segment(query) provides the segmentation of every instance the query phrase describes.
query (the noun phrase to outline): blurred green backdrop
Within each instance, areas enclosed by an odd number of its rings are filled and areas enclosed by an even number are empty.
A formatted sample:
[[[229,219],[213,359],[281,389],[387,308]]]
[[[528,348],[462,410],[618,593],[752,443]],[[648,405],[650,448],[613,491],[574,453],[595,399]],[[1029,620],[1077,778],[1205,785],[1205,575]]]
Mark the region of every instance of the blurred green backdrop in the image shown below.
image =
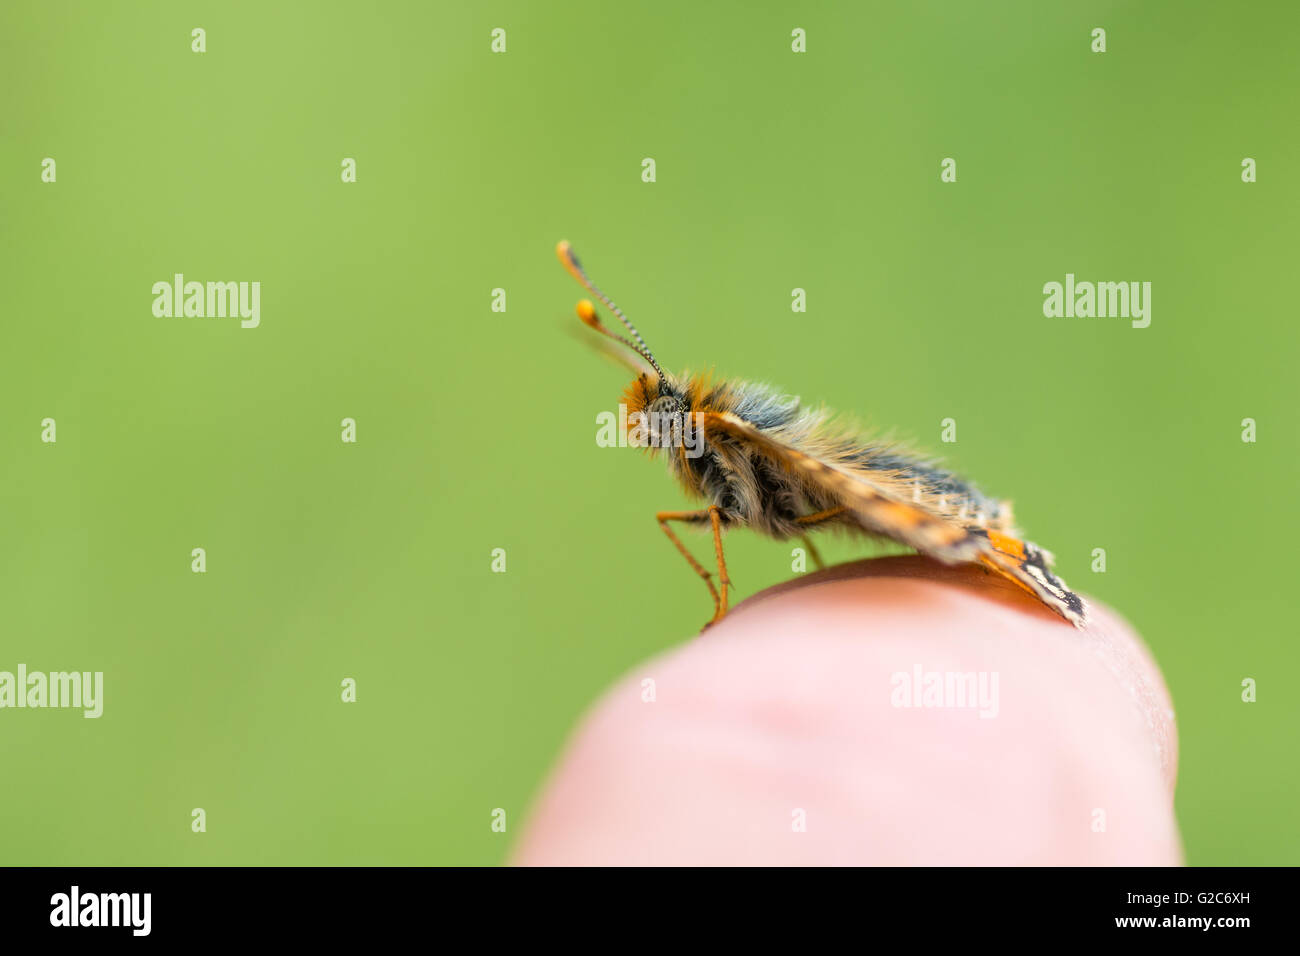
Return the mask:
[[[500,863],[568,729],[602,688],[649,655],[690,637],[710,612],[705,593],[653,524],[653,511],[685,503],[662,469],[634,451],[597,448],[595,414],[615,407],[626,376],[577,340],[574,286],[552,257],[563,237],[635,319],[664,364],[768,380],[919,440],[991,491],[1014,498],[1029,535],[1055,551],[1066,580],[1125,612],[1152,645],[1173,690],[1182,737],[1178,812],[1191,864],[1299,863],[1295,586],[1288,578],[1296,526],[1295,225],[1299,201],[1295,6],[1174,2],[1042,4],[620,3],[13,3],[0,11],[0,231],[2,521],[0,669],[104,670],[106,712],[0,710],[0,862],[14,864]],[[1070,272],[1082,279],[1152,281],[1152,323],[1043,317],[1041,286]],[[151,285],[179,271],[191,279],[261,281],[261,322],[153,317]],[[789,547],[738,533],[728,543],[739,598],[789,576]],[[637,611],[636,593],[681,596]],[[339,702],[342,678],[357,680],[357,704]],[[1258,680],[1259,702],[1241,703],[1242,679]],[[193,807],[207,810],[207,834],[190,833]],[[492,809],[507,810],[510,833],[491,832]],[[1242,158],[1258,160],[1258,183],[1241,182]],[[1090,52],[1092,28],[1107,29],[1107,53]],[[940,182],[942,158],[957,159],[957,183]],[[808,312],[791,313],[792,288],[807,289]],[[57,419],[57,444],[40,442],[43,418]],[[342,158],[356,158],[357,183],[340,182]],[[957,420],[958,443],[938,442],[946,417]],[[357,420],[357,444],[340,441],[342,418]],[[194,547],[207,549],[207,573],[190,572]],[[1107,573],[1089,571],[1095,547],[1107,549]],[[841,541],[826,546],[837,560],[863,553]],[[42,158],[57,160],[57,182],[41,183]],[[791,53],[793,28],[807,30],[807,53]],[[492,549],[506,549],[507,573],[491,573]],[[1245,417],[1258,421],[1258,442],[1240,440]],[[192,28],[206,30],[206,53],[191,52]],[[495,27],[506,29],[506,53],[490,52]],[[641,181],[643,158],[657,161],[657,182]]]

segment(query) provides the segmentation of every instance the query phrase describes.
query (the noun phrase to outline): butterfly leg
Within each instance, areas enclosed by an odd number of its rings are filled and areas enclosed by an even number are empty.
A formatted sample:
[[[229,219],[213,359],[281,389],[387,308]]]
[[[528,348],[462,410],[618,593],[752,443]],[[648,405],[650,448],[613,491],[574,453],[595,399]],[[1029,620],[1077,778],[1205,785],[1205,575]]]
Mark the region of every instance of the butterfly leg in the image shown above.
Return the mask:
[[[811,527],[818,525],[838,516],[848,510],[843,505],[828,509],[795,519],[797,523]],[[801,536],[801,540],[819,570],[826,566],[819,552],[807,534]]]
[[[664,532],[698,575],[705,581],[715,605],[715,620],[724,612],[720,610],[723,606],[723,601],[713,583],[711,574],[692,556],[669,526],[668,521],[701,522],[707,520],[712,520],[711,509],[695,511],[665,511],[657,513],[656,519]],[[728,581],[724,583],[724,594],[726,585]]]
[[[800,540],[808,554],[812,558],[815,565],[818,570],[824,569],[825,564],[818,550],[809,536],[805,534],[801,536]]]
[[[838,506],[795,519],[796,523],[807,526],[815,526],[838,516],[848,510],[846,506]]]
[[[724,557],[721,539],[721,512],[717,506],[711,506],[708,510],[712,525],[715,548],[720,578],[720,601],[714,617],[708,624],[714,623],[725,615],[728,609],[728,592],[730,581]]]
[[[845,506],[839,506],[795,519],[796,523],[810,527],[816,526],[837,517],[848,510]],[[819,571],[825,566],[820,554],[806,533],[801,539]]]

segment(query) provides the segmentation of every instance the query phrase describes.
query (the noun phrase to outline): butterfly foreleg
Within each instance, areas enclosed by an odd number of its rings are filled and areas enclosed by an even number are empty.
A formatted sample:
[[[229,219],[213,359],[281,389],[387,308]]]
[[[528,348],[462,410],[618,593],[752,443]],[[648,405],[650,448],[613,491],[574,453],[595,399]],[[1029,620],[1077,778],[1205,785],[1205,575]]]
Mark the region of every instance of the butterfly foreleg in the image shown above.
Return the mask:
[[[728,591],[731,584],[723,552],[721,536],[721,510],[716,506],[711,506],[708,510],[712,526],[716,556],[719,572],[720,601],[714,617],[708,624],[714,623],[722,618],[728,611]]]
[[[665,511],[657,513],[656,519],[664,532],[698,575],[704,580],[714,602],[715,613],[709,624],[716,622],[726,613],[730,580],[728,576],[721,543],[721,528],[720,511],[716,506],[696,511]],[[668,521],[679,521],[695,523],[709,521],[712,525],[721,592],[714,585],[711,574],[693,557],[670,527]]]

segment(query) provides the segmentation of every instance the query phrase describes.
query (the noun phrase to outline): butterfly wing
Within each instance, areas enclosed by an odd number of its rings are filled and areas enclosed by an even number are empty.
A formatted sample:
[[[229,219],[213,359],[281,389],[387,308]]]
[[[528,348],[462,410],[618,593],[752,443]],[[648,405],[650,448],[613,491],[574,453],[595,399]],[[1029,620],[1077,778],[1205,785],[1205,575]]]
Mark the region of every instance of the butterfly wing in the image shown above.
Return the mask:
[[[1064,581],[1051,571],[1051,555],[1032,543],[990,530],[983,533],[989,538],[990,546],[978,559],[986,566],[1008,578],[1075,625],[1081,627],[1086,623],[1087,609],[1081,597],[1067,587]]]
[[[971,502],[981,504],[983,499],[966,486],[952,483],[953,495],[936,494],[932,487],[921,495],[918,484],[909,481],[900,459],[891,458],[892,467],[873,470],[837,457],[798,447],[730,412],[700,412],[695,415],[708,440],[710,432],[730,436],[831,494],[852,513],[865,530],[897,541],[946,564],[978,562],[1012,581],[1078,627],[1085,623],[1086,609],[1083,600],[1050,571],[1050,556],[1037,546],[1009,535],[1010,510],[999,504],[991,526],[981,510],[975,517],[967,513]]]
[[[915,503],[904,500],[878,484],[864,480],[862,476],[843,464],[798,448],[730,412],[701,412],[695,414],[709,441],[710,432],[728,435],[739,440],[773,462],[803,476],[805,480],[826,490],[851,512],[867,530],[886,536],[946,563],[973,561],[986,545],[986,541],[960,525],[933,513]]]

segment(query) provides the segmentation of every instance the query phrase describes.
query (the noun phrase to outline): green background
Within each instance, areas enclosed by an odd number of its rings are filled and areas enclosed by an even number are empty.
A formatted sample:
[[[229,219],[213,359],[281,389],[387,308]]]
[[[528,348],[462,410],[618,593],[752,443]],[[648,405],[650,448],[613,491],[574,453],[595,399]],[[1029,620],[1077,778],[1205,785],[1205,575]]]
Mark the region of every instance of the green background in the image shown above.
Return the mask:
[[[586,347],[571,307],[581,293],[554,261],[553,243],[565,237],[637,322],[663,364],[769,381],[920,441],[992,492],[1014,498],[1022,526],[1057,555],[1063,577],[1125,613],[1151,644],[1173,691],[1182,740],[1178,811],[1190,864],[1299,863],[1296,664],[1295,215],[1300,203],[1295,6],[1170,2],[1040,4],[493,3],[489,4],[21,3],[0,11],[0,316],[0,607],[0,669],[105,671],[105,715],[96,722],[75,711],[0,710],[0,862],[18,864],[500,863],[568,729],[605,685],[649,655],[689,638],[710,612],[707,596],[653,523],[653,511],[686,504],[663,470],[634,450],[597,448],[595,414],[615,407],[627,375]],[[245,331],[232,319],[155,319],[150,286],[178,271],[193,279],[262,282],[262,327]],[[1042,285],[1069,272],[1082,279],[1152,281],[1152,324],[1042,316]],[[790,576],[790,546],[739,532],[727,545],[740,597]],[[861,546],[831,541],[828,558],[861,556]],[[342,678],[358,680],[358,703],[339,703]],[[1108,53],[1089,51],[1094,26],[1108,29]],[[357,159],[358,183],[340,182],[341,158]],[[58,444],[40,442],[42,418],[57,419]],[[207,549],[208,573],[190,573],[192,548]],[[207,810],[207,834],[190,832],[191,808]],[[358,443],[340,442],[342,418],[357,419]],[[957,159],[958,182],[940,183],[942,158]],[[791,53],[791,28],[807,30],[808,53]],[[492,28],[507,29],[507,53],[490,53]],[[207,53],[191,53],[191,28],[207,29]],[[1244,156],[1258,160],[1258,183],[1240,181]],[[945,417],[957,420],[958,443],[938,442]],[[507,809],[510,833],[490,831],[495,807]],[[492,548],[507,549],[507,573],[490,572]],[[791,313],[792,288],[807,289],[808,312]],[[1089,571],[1094,547],[1107,549],[1107,573]],[[1240,702],[1245,677],[1258,680],[1258,703]],[[57,159],[57,183],[39,181],[45,156]],[[1240,440],[1244,417],[1258,421],[1258,443]],[[657,160],[657,183],[641,182],[642,158]],[[490,310],[492,289],[507,289],[507,312]]]

